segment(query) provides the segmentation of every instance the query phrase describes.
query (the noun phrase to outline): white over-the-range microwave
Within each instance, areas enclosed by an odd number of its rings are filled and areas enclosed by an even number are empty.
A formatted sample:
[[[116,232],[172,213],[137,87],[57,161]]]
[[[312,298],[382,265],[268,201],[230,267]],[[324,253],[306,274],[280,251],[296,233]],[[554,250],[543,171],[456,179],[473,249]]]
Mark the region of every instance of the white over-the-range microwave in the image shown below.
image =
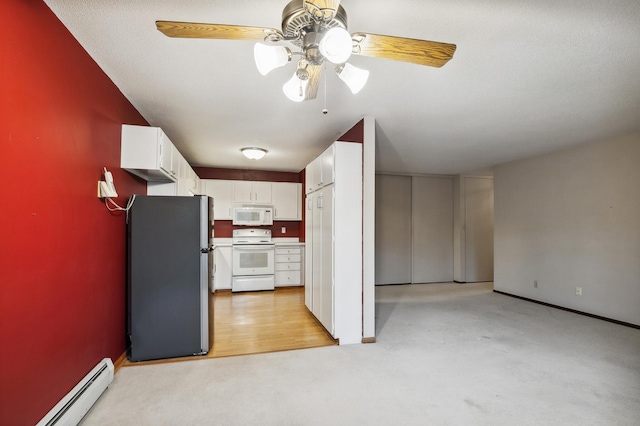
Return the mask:
[[[273,225],[273,206],[242,205],[233,207],[232,225],[256,226]]]

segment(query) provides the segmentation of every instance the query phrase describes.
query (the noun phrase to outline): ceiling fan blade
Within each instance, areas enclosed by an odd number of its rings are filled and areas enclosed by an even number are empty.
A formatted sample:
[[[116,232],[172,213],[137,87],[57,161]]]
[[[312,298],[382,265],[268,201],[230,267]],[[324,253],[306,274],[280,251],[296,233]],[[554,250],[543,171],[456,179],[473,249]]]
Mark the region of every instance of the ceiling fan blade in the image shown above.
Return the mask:
[[[456,45],[431,41],[364,33],[353,33],[352,37],[354,41],[354,49],[353,53],[371,57],[383,58],[400,61],[435,67],[440,67],[447,63],[453,56],[456,49]]]
[[[156,21],[157,30],[170,37],[185,38],[219,39],[240,40],[249,40],[264,41],[266,37],[275,34],[280,34],[281,32],[275,29],[270,28],[215,24],[184,22],[162,21]]]
[[[340,0],[304,0],[304,7],[306,11],[319,21],[323,21],[327,22],[331,20],[335,15],[340,5]]]
[[[306,70],[309,74],[309,80],[306,88],[305,99],[306,100],[316,99],[320,81],[322,65],[311,65],[311,64],[307,66]]]

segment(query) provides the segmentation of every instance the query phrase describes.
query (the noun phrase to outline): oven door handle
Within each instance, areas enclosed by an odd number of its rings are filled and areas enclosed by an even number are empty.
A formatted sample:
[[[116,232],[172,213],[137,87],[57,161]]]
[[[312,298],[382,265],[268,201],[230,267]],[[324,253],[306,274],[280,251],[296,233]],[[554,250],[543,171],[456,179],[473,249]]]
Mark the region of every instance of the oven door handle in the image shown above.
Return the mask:
[[[274,250],[274,246],[261,246],[257,247],[253,246],[233,246],[233,250],[248,251],[267,251]]]

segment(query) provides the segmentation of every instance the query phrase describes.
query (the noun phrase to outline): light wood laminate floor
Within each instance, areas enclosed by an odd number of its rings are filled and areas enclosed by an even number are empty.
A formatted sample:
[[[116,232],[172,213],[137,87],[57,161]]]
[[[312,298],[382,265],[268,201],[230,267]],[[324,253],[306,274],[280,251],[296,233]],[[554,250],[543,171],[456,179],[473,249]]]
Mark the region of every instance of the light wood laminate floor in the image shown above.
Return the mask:
[[[210,324],[213,328],[213,347],[206,356],[194,356],[142,362],[125,361],[124,366],[144,365],[158,363],[232,356],[299,349],[335,345],[336,343],[311,315],[304,304],[304,287],[294,287],[290,288],[279,288],[273,291],[235,293],[220,291],[211,296],[210,304],[213,308],[213,315]]]

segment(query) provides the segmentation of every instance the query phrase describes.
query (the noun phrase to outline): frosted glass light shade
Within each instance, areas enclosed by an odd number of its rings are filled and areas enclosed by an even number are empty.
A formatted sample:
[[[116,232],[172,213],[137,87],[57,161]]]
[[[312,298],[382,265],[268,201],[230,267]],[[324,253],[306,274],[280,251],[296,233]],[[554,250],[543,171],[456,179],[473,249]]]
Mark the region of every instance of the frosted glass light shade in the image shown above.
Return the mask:
[[[241,151],[245,157],[249,159],[256,160],[261,159],[265,155],[267,151],[261,148],[253,147],[249,147],[247,148],[242,148]]]
[[[308,80],[303,81],[298,78],[295,73],[292,78],[288,82],[283,85],[283,91],[286,96],[291,100],[295,102],[300,102],[305,99],[306,91]]]
[[[283,66],[289,62],[291,58],[291,54],[290,50],[282,46],[271,46],[260,43],[256,43],[254,47],[254,57],[257,68],[262,75],[265,75],[274,69]]]
[[[338,73],[339,78],[347,85],[354,95],[362,89],[366,83],[369,75],[369,71],[358,68],[350,64],[346,63],[343,67]]]
[[[353,44],[350,34],[343,28],[339,27],[334,27],[326,32],[319,44],[319,49],[321,53],[326,59],[335,64],[340,64],[346,62],[349,58],[352,52]]]

